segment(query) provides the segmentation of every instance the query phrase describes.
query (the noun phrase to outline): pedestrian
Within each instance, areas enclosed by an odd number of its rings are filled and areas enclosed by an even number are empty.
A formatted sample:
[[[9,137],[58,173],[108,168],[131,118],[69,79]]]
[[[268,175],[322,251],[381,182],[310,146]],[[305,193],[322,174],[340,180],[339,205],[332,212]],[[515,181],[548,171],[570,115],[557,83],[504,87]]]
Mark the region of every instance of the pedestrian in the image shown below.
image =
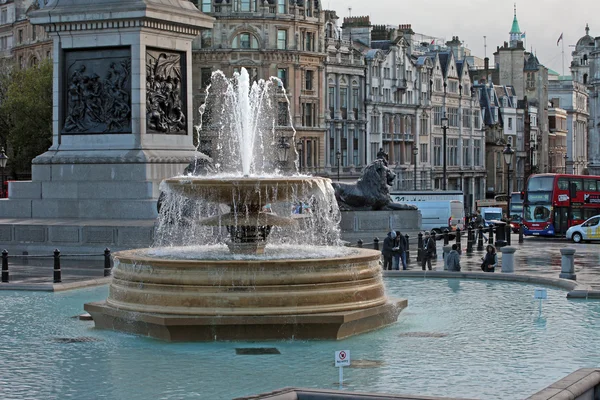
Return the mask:
[[[429,270],[432,270],[432,265],[431,261],[434,253],[435,245],[435,240],[431,237],[429,232],[425,232],[425,237],[423,241],[422,250],[422,270],[426,270],[426,263]]]
[[[482,260],[481,268],[483,272],[495,272],[495,268],[497,264],[498,260],[497,256],[496,249],[493,245],[489,244],[486,248],[486,253]]]
[[[383,260],[384,258],[383,270],[392,270],[392,260],[394,252],[396,234],[395,231],[390,231],[387,235],[383,242],[382,252]]]
[[[437,240],[441,239],[442,236],[437,234],[435,230],[432,230],[431,232],[432,246],[433,247],[432,254],[432,258],[433,262],[436,262],[437,256],[437,250],[436,246],[437,244]]]
[[[399,270],[400,260],[402,263],[402,269],[407,271],[406,256],[406,250],[407,246],[406,237],[403,236],[400,231],[395,231],[396,235],[394,252],[393,259],[393,270]]]
[[[446,261],[446,263],[448,271],[460,272],[461,268],[460,263],[460,254],[458,250],[458,246],[457,244],[453,244],[452,246],[452,250],[448,253]]]

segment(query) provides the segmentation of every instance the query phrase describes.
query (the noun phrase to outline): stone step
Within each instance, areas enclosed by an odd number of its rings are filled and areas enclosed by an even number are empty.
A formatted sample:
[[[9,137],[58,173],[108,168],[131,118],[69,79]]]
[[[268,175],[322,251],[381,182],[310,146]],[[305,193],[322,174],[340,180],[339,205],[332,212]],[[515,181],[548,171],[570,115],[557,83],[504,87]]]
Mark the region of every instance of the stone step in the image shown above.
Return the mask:
[[[9,182],[9,198],[12,199],[122,199],[141,199],[145,200],[153,198],[155,194],[154,192],[158,190],[152,182],[135,181],[131,182],[100,181],[70,182],[61,181],[57,182],[53,181],[44,182],[22,181]]]

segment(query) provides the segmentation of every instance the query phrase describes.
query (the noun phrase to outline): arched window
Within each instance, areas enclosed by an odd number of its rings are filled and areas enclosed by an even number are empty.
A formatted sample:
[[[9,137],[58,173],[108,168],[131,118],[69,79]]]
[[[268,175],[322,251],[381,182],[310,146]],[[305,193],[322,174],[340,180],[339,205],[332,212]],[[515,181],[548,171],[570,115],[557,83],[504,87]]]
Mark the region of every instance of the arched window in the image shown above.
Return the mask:
[[[232,43],[232,48],[237,49],[258,49],[259,47],[258,40],[253,34],[246,32],[238,34],[233,40]]]
[[[587,84],[588,74],[584,74],[583,77],[583,84]]]
[[[583,57],[583,65],[587,65],[588,59],[588,57],[586,53]]]
[[[38,63],[38,61],[36,57],[32,57],[29,62],[29,66],[32,67],[37,65]]]

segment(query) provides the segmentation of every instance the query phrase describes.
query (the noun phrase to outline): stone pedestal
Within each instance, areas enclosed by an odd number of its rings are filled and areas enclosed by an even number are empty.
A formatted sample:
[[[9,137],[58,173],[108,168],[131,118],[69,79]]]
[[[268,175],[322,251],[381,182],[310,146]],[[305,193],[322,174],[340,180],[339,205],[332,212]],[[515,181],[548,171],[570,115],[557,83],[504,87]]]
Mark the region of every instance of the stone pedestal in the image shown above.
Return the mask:
[[[95,220],[153,220],[157,217],[156,205],[160,182],[165,178],[181,174],[186,166],[198,156],[193,143],[191,43],[201,30],[211,28],[213,18],[202,13],[190,2],[182,0],[94,0],[52,0],[45,8],[30,13],[31,24],[42,25],[53,39],[53,143],[47,152],[35,158],[32,163],[32,181],[9,183],[9,199],[0,201],[0,218]],[[11,223],[2,219],[1,225]]]
[[[410,238],[416,238],[421,226],[421,213],[417,210],[395,210],[391,211],[342,211],[340,227],[342,239],[355,245],[359,239],[366,243],[372,242],[375,237],[384,238],[390,230],[400,230],[403,235],[409,234]]]
[[[561,255],[561,272],[559,277],[565,279],[576,280],[576,276],[574,268],[574,255],[577,250],[570,248],[564,248],[560,249]]]
[[[502,253],[501,270],[502,273],[514,273],[514,253],[516,252],[516,248],[508,246],[500,248],[500,252]]]
[[[204,15],[189,1],[128,0],[118,1],[53,0],[43,9],[29,14],[33,25],[43,25],[53,39],[54,80],[53,87],[53,141],[49,150],[32,161],[32,182],[10,182],[9,200],[0,202],[0,217],[50,218],[139,219],[155,218],[159,183],[165,178],[179,174],[194,159],[192,94],[191,43],[201,30],[212,27],[212,18]],[[159,94],[169,98],[157,100]]]

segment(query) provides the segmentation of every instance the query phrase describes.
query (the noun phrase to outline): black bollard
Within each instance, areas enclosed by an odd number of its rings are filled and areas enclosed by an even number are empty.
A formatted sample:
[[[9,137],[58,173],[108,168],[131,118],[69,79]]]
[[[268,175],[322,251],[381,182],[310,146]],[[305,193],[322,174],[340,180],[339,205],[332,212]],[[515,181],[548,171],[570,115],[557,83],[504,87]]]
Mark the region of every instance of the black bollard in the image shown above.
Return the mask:
[[[417,253],[417,262],[421,262],[422,260],[422,256],[423,238],[423,233],[421,232],[418,233]]]
[[[524,225],[521,223],[519,227],[519,237],[518,242],[519,244],[523,244],[524,242]]]
[[[505,228],[505,237],[507,245],[509,246],[511,245],[511,241],[512,227],[510,223],[508,221],[507,224]]]
[[[466,254],[468,255],[472,255],[473,253],[473,248],[474,234],[473,230],[471,226],[468,227],[467,243],[467,247]]]
[[[359,248],[363,248],[363,243],[362,239],[359,239],[357,242],[357,247]]]
[[[2,251],[2,263],[1,282],[3,283],[7,283],[9,282],[9,278],[8,257],[8,252],[6,249]]]
[[[54,283],[58,283],[62,282],[61,276],[60,257],[60,251],[57,249],[55,249],[54,254],[54,280],[53,278]]]
[[[379,240],[376,236],[374,239],[373,247],[374,245],[374,250],[379,250]]]
[[[483,239],[484,241],[483,232],[483,226],[480,226],[478,230],[478,236],[477,251],[483,251],[484,249],[484,244]]]
[[[111,259],[110,261],[111,252],[109,248],[104,249],[104,277],[107,277],[111,275]]]
[[[462,233],[460,228],[457,228],[456,231],[456,243],[458,248],[459,254],[461,251],[461,233]]]
[[[409,235],[407,234],[405,235],[406,243],[406,255],[405,253],[406,264],[409,264],[410,262],[410,248]]]
[[[444,229],[443,235],[444,245],[445,246],[449,244],[449,233],[448,229]]]
[[[490,225],[489,228],[489,232],[488,243],[490,244],[494,244],[494,225]]]

